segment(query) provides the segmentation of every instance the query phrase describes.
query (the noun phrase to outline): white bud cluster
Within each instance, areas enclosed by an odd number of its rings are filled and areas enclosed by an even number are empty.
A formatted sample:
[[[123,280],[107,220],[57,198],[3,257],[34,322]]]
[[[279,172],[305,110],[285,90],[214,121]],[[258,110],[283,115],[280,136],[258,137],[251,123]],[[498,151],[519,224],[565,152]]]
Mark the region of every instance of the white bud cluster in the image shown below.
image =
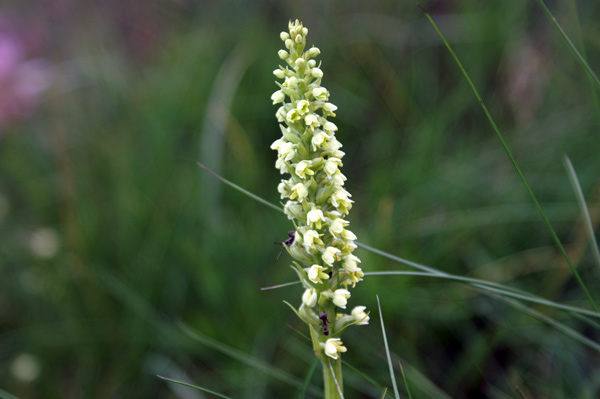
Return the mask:
[[[361,260],[353,254],[356,237],[348,228],[349,223],[345,218],[352,206],[351,194],[344,188],[345,177],[340,170],[344,153],[339,149],[343,146],[336,138],[337,126],[327,118],[335,116],[336,106],[329,102],[330,92],[320,85],[323,73],[314,59],[321,53],[315,46],[305,52],[307,29],[297,20],[289,23],[289,32],[283,32],[279,35],[287,50],[279,50],[279,56],[287,65],[281,66],[272,73],[284,82],[275,82],[280,87],[271,97],[274,105],[280,104],[275,116],[280,123],[282,136],[270,146],[278,152],[276,167],[281,173],[290,175],[289,179],[283,179],[277,188],[283,199],[289,199],[283,208],[288,218],[295,221],[296,229],[292,244],[287,248],[290,254],[304,266],[297,268],[305,289],[299,313],[304,321],[319,327],[324,353],[335,359],[343,347],[338,338],[332,339],[329,334],[336,336],[350,324],[364,325],[369,322],[363,306],[356,307],[350,315],[338,314],[338,309],[345,309],[350,296],[349,287],[362,280],[363,273],[358,264]]]

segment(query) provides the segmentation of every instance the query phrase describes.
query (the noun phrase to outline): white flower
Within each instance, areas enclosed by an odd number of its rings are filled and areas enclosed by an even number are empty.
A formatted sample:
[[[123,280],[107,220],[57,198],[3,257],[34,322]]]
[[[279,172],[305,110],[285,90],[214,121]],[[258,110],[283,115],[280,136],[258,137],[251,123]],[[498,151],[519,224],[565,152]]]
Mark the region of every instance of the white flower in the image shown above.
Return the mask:
[[[279,146],[278,150],[279,156],[284,157],[285,161],[289,161],[293,159],[296,155],[294,144],[293,144],[289,142],[286,142]]]
[[[323,241],[319,238],[319,235],[317,231],[313,230],[307,230],[305,234],[304,235],[304,244],[307,248],[311,249],[315,248],[315,243],[323,245]]]
[[[341,165],[341,160],[337,158],[333,157],[331,157],[325,161],[324,168],[325,172],[330,176],[333,176],[338,170],[338,165]]]
[[[326,139],[330,137],[324,132],[320,130],[319,130],[314,133],[314,134],[311,140],[313,151],[316,151],[318,147],[322,146],[325,142],[325,138]]]
[[[293,89],[298,87],[298,79],[294,76],[290,77],[288,77],[283,84],[283,86],[288,87]]]
[[[279,122],[284,122],[285,120],[286,111],[285,110],[285,106],[284,108],[283,106],[279,108],[276,113],[276,117]]]
[[[358,321],[357,325],[367,325],[370,319],[370,318],[366,312],[364,310],[367,308],[364,306],[356,306],[351,312],[352,318],[356,321]]]
[[[314,171],[310,169],[310,161],[302,160],[304,161],[301,161],[296,165],[295,172],[298,176],[302,178],[306,178],[306,174],[310,175],[314,175]]]
[[[340,147],[341,149],[342,145],[337,139],[333,138],[332,140],[328,142],[328,146],[331,151],[337,151]]]
[[[307,220],[311,225],[316,223],[316,226],[319,230],[321,227],[321,221],[325,221],[324,216],[322,210],[315,208],[312,209],[312,210],[308,212],[307,216]]]
[[[328,113],[330,115],[335,117],[335,113],[334,113],[338,108],[338,107],[331,103],[325,103],[323,106],[324,111]]]
[[[352,284],[353,289],[358,281],[362,281],[362,277],[365,275],[359,267],[356,271],[352,272],[346,272],[345,275],[345,280],[341,283],[346,286]]]
[[[343,343],[340,338],[329,338],[325,343],[321,343],[321,347],[322,346],[326,355],[334,359],[338,359],[338,353],[342,353],[347,351],[347,348],[343,346]]]
[[[347,197],[351,196],[349,192],[342,188],[340,188],[333,193],[330,198],[331,204],[338,208],[342,207],[343,208],[347,208],[352,205],[350,203],[354,202]]]
[[[311,308],[315,306],[317,301],[317,295],[316,290],[311,288],[306,290],[305,291],[302,297],[302,300],[305,305]]]
[[[357,247],[357,245],[353,242],[355,241],[342,241],[343,246],[341,247],[342,251],[347,253],[350,252],[354,251]]]
[[[271,97],[273,104],[282,103],[285,99],[285,94],[280,90],[273,93],[273,95]]]
[[[347,289],[337,289],[333,292],[332,301],[335,305],[343,309],[347,308],[346,307],[347,301],[351,294],[350,293]]]
[[[287,198],[291,194],[291,190],[290,192],[288,184],[286,181],[282,181],[278,186],[278,191],[281,195],[281,199]]]
[[[312,90],[312,94],[315,98],[316,99],[320,100],[325,101],[328,99],[329,93],[326,88],[321,87],[317,87]]]
[[[309,112],[309,102],[306,100],[302,100],[297,103],[296,108],[301,116]]]
[[[302,202],[307,197],[308,193],[307,186],[303,183],[298,183],[292,187],[292,193],[289,198],[291,199],[298,198],[299,202]]]
[[[287,172],[288,166],[286,163],[284,158],[279,157],[276,161],[275,166],[279,171],[280,169],[280,173],[283,174]]]
[[[300,116],[297,110],[295,109],[291,109],[293,110],[288,111],[285,116],[287,122],[292,123],[296,122],[296,121],[300,120]]]
[[[278,150],[282,144],[286,143],[286,142],[283,138],[279,138],[281,139],[278,139],[271,144],[270,148],[274,150]]]
[[[332,181],[340,186],[343,186],[345,181],[347,180],[346,176],[341,173],[338,168],[338,171],[334,174],[331,177]]]
[[[349,230],[344,230],[343,234],[342,232],[342,237],[347,240],[353,241],[357,239],[356,235],[352,232]]]
[[[330,223],[329,230],[332,236],[337,236],[341,235],[345,232],[344,227],[348,225],[350,223],[349,222],[343,219],[339,218],[337,218]]]
[[[323,126],[323,128],[326,132],[331,133],[332,133],[338,130],[337,126],[333,123],[328,121]],[[313,91],[314,93],[314,90]]]
[[[333,247],[329,246],[331,247],[327,247],[325,251],[323,252],[322,257],[323,262],[329,266],[332,266],[336,259],[337,259],[337,255],[341,253],[341,251],[337,248]]]
[[[351,255],[346,256],[343,263],[343,268],[347,271],[351,273],[360,270],[358,267],[357,262],[360,263],[360,259],[356,256],[351,254]]]
[[[311,266],[308,270],[307,275],[310,281],[311,281],[316,284],[320,284],[322,283],[321,279],[329,279],[329,275],[323,272],[324,267],[316,264]]]
[[[318,119],[315,114],[309,113],[304,119],[306,126],[312,130],[313,130],[319,127],[320,125]]]

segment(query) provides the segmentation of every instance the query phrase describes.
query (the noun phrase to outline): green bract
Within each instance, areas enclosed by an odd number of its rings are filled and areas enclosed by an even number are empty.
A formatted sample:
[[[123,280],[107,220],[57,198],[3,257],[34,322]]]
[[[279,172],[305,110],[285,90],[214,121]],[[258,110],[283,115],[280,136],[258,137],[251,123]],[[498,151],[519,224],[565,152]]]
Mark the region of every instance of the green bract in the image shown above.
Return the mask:
[[[288,179],[282,180],[278,187],[282,199],[287,199],[284,209],[287,217],[295,222],[296,230],[292,245],[286,247],[291,256],[304,266],[294,266],[305,288],[298,315],[316,331],[322,349],[321,353],[335,359],[346,349],[338,337],[345,328],[353,324],[361,325],[368,324],[369,317],[363,306],[355,307],[348,316],[337,312],[345,308],[350,295],[348,289],[363,279],[363,273],[358,264],[361,260],[353,254],[356,237],[348,228],[349,223],[345,218],[352,206],[351,194],[344,189],[345,176],[340,171],[344,154],[340,149],[342,145],[336,138],[337,126],[327,118],[334,117],[337,107],[329,102],[329,91],[321,85],[323,73],[314,59],[321,52],[315,47],[305,51],[307,30],[298,20],[289,23],[289,32],[281,32],[280,37],[285,44],[286,50],[279,50],[278,55],[287,65],[275,70],[273,74],[284,82],[276,82],[280,89],[272,95],[273,104],[281,104],[275,115],[281,124],[282,137],[272,143],[271,148],[278,151],[276,167],[281,173],[291,175]]]

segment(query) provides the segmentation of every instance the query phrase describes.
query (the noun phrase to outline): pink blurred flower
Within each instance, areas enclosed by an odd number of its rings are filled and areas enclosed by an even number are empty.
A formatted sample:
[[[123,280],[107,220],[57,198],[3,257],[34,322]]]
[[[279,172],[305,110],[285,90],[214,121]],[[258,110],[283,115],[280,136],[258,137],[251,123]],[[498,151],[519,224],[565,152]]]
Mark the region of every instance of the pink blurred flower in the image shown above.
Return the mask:
[[[50,67],[47,61],[41,58],[31,59],[26,58],[26,50],[22,42],[17,35],[8,31],[0,23],[0,134],[10,123],[30,116],[34,113],[43,92],[47,90],[50,85]]]

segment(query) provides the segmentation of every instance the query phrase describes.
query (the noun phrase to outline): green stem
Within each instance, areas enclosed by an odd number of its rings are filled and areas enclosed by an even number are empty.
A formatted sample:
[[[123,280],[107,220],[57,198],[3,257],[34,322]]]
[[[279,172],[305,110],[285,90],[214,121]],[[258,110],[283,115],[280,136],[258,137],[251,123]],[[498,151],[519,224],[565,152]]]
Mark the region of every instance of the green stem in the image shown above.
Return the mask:
[[[342,364],[341,359],[334,360],[328,358],[324,361],[321,361],[323,369],[325,399],[343,399]]]

